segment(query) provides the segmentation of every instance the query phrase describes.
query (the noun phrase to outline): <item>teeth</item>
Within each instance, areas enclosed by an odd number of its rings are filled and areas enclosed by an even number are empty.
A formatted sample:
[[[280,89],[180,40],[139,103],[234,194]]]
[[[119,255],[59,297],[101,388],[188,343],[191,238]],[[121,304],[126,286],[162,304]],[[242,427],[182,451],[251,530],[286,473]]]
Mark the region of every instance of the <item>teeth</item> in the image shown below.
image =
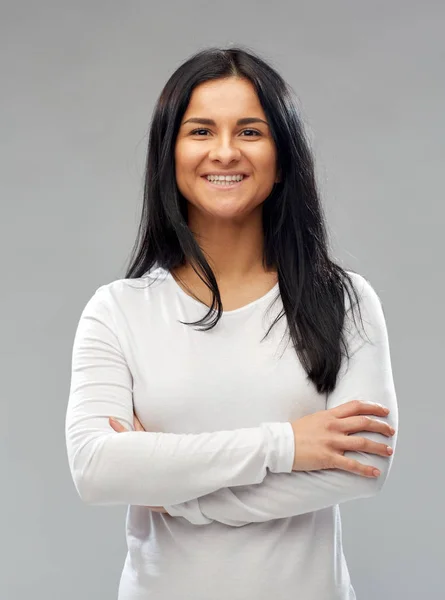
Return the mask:
[[[227,183],[240,181],[245,177],[242,175],[229,176],[217,175],[210,175],[206,176],[207,180],[216,183],[220,183],[224,184],[224,182],[229,182]]]

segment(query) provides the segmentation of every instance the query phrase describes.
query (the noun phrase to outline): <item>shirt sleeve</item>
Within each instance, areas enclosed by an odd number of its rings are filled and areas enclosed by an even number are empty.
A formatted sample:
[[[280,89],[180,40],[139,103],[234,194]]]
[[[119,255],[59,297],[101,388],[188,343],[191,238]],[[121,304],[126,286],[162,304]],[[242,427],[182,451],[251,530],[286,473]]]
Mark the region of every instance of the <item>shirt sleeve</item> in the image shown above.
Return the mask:
[[[73,343],[70,390],[65,422],[65,433],[68,462],[76,489],[83,502],[100,505],[132,505],[155,506],[176,505],[230,486],[257,484],[264,480],[267,472],[291,472],[294,458],[294,435],[289,422],[261,423],[258,427],[194,434],[182,434],[133,431],[133,378],[120,346],[105,286],[101,286],[87,303],[80,317]],[[113,430],[108,421],[109,417],[115,417],[130,431],[118,433]]]
[[[170,515],[183,517],[195,524],[205,524],[215,521],[228,525],[237,526],[303,514],[355,499],[370,497],[378,493],[387,479],[392,465],[394,454],[387,457],[361,452],[348,451],[343,454],[364,464],[377,467],[382,473],[378,478],[370,478],[339,469],[331,469],[312,471],[300,471],[288,473],[268,473],[263,481],[258,484],[229,487],[179,505],[165,507]],[[386,421],[397,431],[391,438],[379,433],[364,431],[351,434],[389,445],[395,450],[398,431],[398,408],[392,372],[388,336],[382,305],[379,297],[366,279],[360,276],[359,293],[363,296],[360,305],[365,332],[352,329],[347,339],[351,356],[349,366],[343,361],[335,389],[327,397],[326,410],[355,399],[382,404],[391,410],[387,417],[371,417]]]

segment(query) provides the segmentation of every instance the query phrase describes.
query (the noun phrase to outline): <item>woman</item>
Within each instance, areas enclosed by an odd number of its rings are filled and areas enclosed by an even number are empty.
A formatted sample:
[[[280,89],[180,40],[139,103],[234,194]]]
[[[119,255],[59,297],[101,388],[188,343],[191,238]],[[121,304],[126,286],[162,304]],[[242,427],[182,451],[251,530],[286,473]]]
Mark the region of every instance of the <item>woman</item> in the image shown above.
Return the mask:
[[[128,551],[120,582],[119,600],[163,599],[224,600],[355,599],[342,547],[339,503],[378,494],[389,474],[396,442],[398,414],[386,326],[380,299],[368,281],[356,272],[344,270],[329,257],[325,225],[316,185],[312,159],[290,90],[278,73],[258,56],[241,48],[211,49],[197,52],[170,77],[158,100],[150,130],[142,220],[127,276],[98,288],[82,312],[74,342],[66,434],[69,463],[78,494],[87,504],[128,506],[126,530]],[[287,332],[292,344],[281,344]]]

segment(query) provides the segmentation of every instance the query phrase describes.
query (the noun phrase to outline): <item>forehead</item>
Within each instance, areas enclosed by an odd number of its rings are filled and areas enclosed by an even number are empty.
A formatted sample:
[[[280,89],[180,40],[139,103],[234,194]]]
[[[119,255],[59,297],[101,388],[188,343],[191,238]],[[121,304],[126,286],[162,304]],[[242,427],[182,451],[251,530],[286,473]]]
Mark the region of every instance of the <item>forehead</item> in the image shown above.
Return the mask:
[[[199,117],[214,116],[224,118],[237,118],[241,115],[248,114],[248,116],[260,116],[265,118],[264,112],[260,103],[254,87],[249,80],[234,78],[209,81],[199,85],[193,90],[188,107],[184,115],[185,118],[190,116]]]

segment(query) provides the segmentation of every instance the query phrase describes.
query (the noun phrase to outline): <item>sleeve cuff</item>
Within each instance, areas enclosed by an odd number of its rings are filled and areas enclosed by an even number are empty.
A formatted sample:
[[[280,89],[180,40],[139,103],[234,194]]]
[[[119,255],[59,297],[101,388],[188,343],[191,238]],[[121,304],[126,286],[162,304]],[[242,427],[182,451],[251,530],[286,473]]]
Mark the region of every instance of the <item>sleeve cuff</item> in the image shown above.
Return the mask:
[[[277,423],[262,423],[261,426],[265,434],[268,445],[269,454],[267,462],[269,470],[276,473],[291,473],[294,461],[295,449],[295,440],[291,422],[279,422]]]
[[[209,519],[203,515],[200,509],[198,499],[195,499],[175,505],[163,506],[170,516],[177,517],[182,517],[184,518],[193,524],[198,525],[204,525],[212,523],[213,519]]]

